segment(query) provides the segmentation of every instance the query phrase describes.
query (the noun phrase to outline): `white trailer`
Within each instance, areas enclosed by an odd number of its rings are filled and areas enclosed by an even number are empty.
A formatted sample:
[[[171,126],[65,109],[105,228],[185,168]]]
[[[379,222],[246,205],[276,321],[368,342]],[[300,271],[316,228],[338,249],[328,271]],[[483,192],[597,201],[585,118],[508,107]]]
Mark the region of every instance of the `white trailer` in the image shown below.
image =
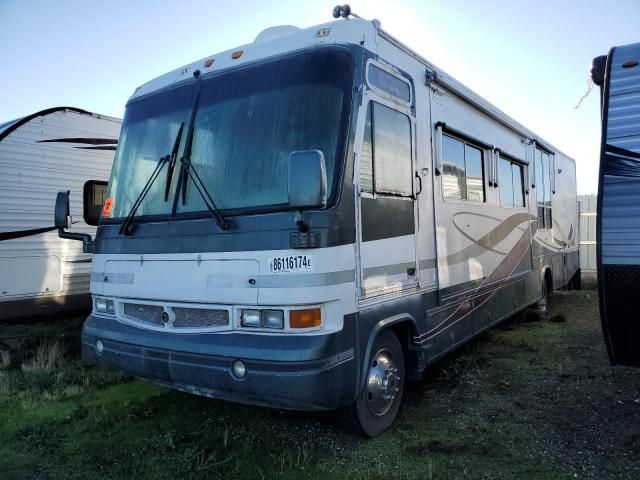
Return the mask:
[[[83,186],[89,180],[107,181],[111,168],[121,124],[121,120],[67,107],[59,107],[41,111],[0,125],[0,324],[33,315],[90,308],[89,279],[91,256],[82,252],[82,247],[76,242],[61,239],[53,226],[51,206],[59,190],[73,190],[71,207],[74,212],[83,212]],[[94,233],[95,229],[84,222],[82,215],[78,215],[72,231]]]
[[[382,30],[379,23],[349,18],[305,29],[282,27],[265,30],[253,43],[216,54],[177,69],[138,88],[128,103],[105,205],[95,241],[85,237],[86,249],[94,249],[91,283],[95,309],[83,327],[83,355],[87,359],[182,390],[240,402],[296,409],[342,409],[349,425],[373,437],[388,427],[398,412],[405,379],[418,376],[426,366],[479,333],[532,304],[545,304],[550,292],[573,281],[578,269],[576,167],[571,159]],[[57,226],[66,226],[65,195],[59,197]],[[337,14],[348,17],[348,6],[336,8]]]

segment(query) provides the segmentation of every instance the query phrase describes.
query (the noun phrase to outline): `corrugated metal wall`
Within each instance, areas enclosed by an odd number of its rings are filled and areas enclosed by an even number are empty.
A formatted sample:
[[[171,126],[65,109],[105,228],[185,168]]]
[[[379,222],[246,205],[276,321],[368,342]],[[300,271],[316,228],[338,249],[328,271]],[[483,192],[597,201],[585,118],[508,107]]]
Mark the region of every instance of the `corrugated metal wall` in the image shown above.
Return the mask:
[[[85,143],[50,142],[51,139],[66,139],[80,137],[118,139],[121,120],[63,110],[33,119],[12,132],[0,142],[0,233],[52,227],[54,206],[58,190],[71,190],[70,209],[75,223],[72,232],[95,234],[95,228],[85,224],[83,220],[82,192],[84,184],[88,179],[107,180],[114,157],[114,151],[87,149]],[[89,292],[90,255],[82,253],[82,242],[60,239],[56,231],[45,233],[7,240],[0,242],[0,302],[35,296],[54,296]]]
[[[602,197],[602,263],[613,265],[640,265],[640,176],[640,162],[634,154],[640,154],[640,66],[634,65],[640,58],[640,43],[614,49],[610,75],[606,147],[607,156]],[[630,155],[620,153],[626,150]],[[611,147],[624,150],[612,150]]]
[[[590,194],[588,195],[579,195],[578,199],[580,206],[580,215],[579,219],[580,225],[580,234],[579,238],[580,252],[580,268],[583,273],[595,273],[597,268],[596,257],[596,236],[597,194]]]

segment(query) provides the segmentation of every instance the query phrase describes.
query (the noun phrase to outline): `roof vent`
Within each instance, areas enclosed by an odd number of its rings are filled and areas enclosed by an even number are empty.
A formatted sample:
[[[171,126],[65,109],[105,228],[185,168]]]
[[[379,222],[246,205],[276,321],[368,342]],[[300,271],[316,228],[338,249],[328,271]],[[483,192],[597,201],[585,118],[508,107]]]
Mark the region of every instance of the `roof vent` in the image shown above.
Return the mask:
[[[286,35],[296,32],[300,30],[299,28],[291,25],[281,25],[267,28],[258,34],[254,41],[256,43],[269,40]]]

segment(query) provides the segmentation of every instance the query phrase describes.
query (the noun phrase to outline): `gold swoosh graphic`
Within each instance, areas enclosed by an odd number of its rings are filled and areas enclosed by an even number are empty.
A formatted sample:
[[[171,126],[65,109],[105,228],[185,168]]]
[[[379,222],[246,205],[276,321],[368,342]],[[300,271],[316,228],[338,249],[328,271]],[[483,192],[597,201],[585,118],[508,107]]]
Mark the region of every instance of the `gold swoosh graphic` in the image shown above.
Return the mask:
[[[482,237],[476,240],[460,229],[455,221],[455,216],[463,214],[496,220],[500,220],[489,216],[472,212],[460,212],[452,216],[453,223],[458,231],[473,243],[456,253],[447,256],[443,261],[448,265],[452,265],[466,261],[470,258],[477,257],[488,250],[501,255],[507,255],[508,253],[498,251],[494,248],[501,242],[514,230],[521,224],[536,218],[528,213],[519,213],[509,216]]]

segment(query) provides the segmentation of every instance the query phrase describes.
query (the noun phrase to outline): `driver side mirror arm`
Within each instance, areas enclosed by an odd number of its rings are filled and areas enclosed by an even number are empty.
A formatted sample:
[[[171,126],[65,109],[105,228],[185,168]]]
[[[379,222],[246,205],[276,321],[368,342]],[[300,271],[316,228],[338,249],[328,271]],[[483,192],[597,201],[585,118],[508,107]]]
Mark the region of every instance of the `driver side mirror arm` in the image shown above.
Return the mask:
[[[94,253],[94,242],[90,234],[86,234],[66,232],[66,229],[71,227],[72,223],[72,219],[69,213],[69,191],[57,193],[55,208],[54,219],[54,226],[58,229],[59,238],[77,240],[83,242],[83,253]]]

